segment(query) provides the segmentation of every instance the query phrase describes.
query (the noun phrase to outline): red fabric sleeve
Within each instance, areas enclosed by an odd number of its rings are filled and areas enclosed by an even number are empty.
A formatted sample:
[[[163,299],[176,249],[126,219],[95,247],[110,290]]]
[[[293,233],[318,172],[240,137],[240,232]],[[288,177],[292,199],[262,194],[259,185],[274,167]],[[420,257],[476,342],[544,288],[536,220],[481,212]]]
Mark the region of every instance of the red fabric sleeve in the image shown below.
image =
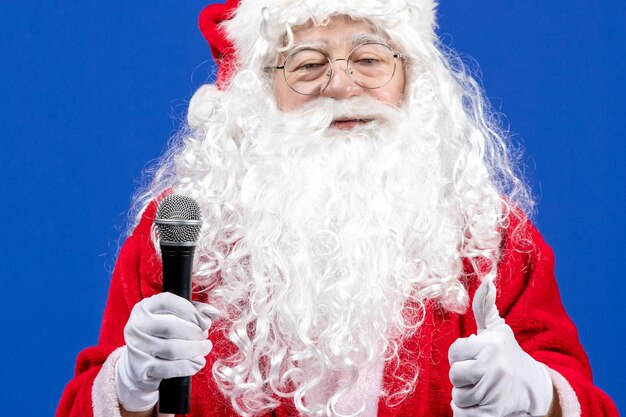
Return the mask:
[[[535,359],[561,374],[569,383],[575,392],[581,407],[582,417],[618,417],[619,413],[612,401],[606,394],[593,384],[591,368],[586,354],[579,340],[577,330],[562,305],[554,272],[554,259],[553,252],[533,225],[526,221],[521,226],[513,220],[510,228],[512,232],[504,244],[503,256],[496,284],[498,289],[497,304],[500,314],[514,331],[517,341],[524,350]],[[468,309],[463,321],[464,331],[468,335],[476,332],[476,325],[472,310]],[[475,282],[469,292],[472,298],[477,286]]]
[[[155,202],[146,209],[139,224],[124,244],[120,252],[113,274],[102,322],[98,345],[84,350],[78,355],[74,377],[66,386],[59,403],[56,413],[56,417],[84,417],[93,415],[92,406],[92,388],[94,381],[104,362],[112,351],[124,344],[123,330],[133,306],[143,298],[155,294],[160,286],[160,262],[150,241],[150,231],[155,215],[157,203]]]

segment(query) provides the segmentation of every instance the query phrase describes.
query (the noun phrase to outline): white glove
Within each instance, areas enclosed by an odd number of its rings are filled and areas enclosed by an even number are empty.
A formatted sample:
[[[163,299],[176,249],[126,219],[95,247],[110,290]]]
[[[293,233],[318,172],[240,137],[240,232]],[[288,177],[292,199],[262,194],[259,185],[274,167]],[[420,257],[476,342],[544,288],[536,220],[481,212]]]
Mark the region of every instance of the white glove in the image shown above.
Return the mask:
[[[492,417],[515,416],[545,416],[549,410],[553,399],[553,386],[546,367],[524,352],[515,339],[513,331],[500,316],[495,304],[496,292],[495,285],[490,281],[481,284],[474,297],[473,309],[478,329],[478,335],[457,339],[449,348],[449,359],[451,366],[449,376],[453,386],[451,404],[455,417],[477,417],[488,416]]]
[[[219,313],[214,307],[203,303],[193,302],[166,292],[142,300],[134,306],[124,330],[124,334],[126,345],[116,364],[115,374],[116,388],[119,402],[127,411],[136,412],[150,410],[158,401],[158,389],[161,379],[193,375],[203,368],[206,362],[204,357],[212,350],[212,343],[207,339],[210,326]]]

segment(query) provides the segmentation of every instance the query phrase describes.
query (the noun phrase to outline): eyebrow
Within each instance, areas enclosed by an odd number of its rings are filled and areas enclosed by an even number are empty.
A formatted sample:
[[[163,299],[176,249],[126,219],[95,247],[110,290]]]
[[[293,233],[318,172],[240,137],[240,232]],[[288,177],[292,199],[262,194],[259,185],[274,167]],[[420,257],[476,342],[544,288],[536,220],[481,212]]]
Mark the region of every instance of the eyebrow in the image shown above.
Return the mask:
[[[358,33],[354,35],[353,34],[351,43],[352,43],[353,48],[361,44],[368,43],[375,43],[388,44],[388,40],[382,36],[378,34],[372,33]]]
[[[387,45],[388,44],[388,40],[382,36],[374,33],[358,33],[353,35],[351,39],[350,44],[352,48],[365,43],[379,43]],[[328,46],[327,42],[322,41],[314,41],[304,42],[293,46],[293,47],[282,53],[286,56],[303,49],[317,49],[324,50]]]
[[[293,46],[283,53],[286,56],[298,51],[305,49],[317,49],[324,50],[328,43],[321,41],[310,41],[308,42],[304,42]]]

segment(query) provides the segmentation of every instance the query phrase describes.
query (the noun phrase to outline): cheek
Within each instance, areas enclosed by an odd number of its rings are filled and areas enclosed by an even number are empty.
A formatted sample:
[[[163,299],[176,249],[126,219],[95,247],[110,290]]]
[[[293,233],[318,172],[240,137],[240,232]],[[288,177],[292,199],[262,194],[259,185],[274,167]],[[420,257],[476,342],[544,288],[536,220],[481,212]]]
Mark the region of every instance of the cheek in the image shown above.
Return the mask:
[[[404,72],[402,71],[395,74],[393,79],[385,86],[378,89],[369,90],[369,93],[372,97],[385,103],[393,106],[400,107],[402,104],[404,94],[405,80]]]
[[[302,95],[296,93],[288,86],[281,73],[279,71],[274,77],[274,90],[278,106],[280,110],[285,112],[297,109],[309,101],[311,97]]]

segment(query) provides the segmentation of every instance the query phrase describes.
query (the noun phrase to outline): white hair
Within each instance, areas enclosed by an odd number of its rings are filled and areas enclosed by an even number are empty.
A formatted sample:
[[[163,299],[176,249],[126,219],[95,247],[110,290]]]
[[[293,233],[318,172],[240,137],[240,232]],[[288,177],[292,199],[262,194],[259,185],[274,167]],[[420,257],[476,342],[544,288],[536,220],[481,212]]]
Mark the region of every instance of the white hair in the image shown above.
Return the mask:
[[[308,11],[284,9],[284,16],[275,17],[276,9],[269,8],[275,26],[260,18],[265,36],[262,41],[238,38],[238,51],[249,52],[224,92],[209,85],[202,87],[191,100],[187,125],[158,166],[151,184],[134,200],[137,214],[168,188],[196,199],[202,208],[205,222],[198,244],[194,280],[225,313],[217,324],[238,350],[230,357],[217,359],[213,372],[219,387],[241,415],[256,415],[278,406],[280,397],[290,397],[300,413],[308,415],[340,415],[335,406],[347,387],[341,386],[323,405],[307,404],[307,394],[333,373],[352,375],[349,381],[354,383],[360,370],[382,358],[392,369],[394,383],[383,392],[390,404],[395,404],[414,389],[419,371],[398,363],[403,342],[414,334],[424,319],[425,302],[433,302],[450,311],[461,313],[468,307],[468,294],[463,282],[463,260],[469,261],[482,279],[494,279],[502,234],[510,215],[530,214],[534,205],[528,189],[518,174],[508,141],[476,82],[453,52],[440,45],[434,36],[434,2],[425,1],[286,2],[292,9],[303,3]],[[285,42],[284,32],[310,19],[321,24],[330,16],[343,14],[365,19],[391,39],[404,54],[407,79],[402,110],[396,113],[370,103],[363,107],[378,112],[391,122],[347,138],[330,140],[322,133],[336,112],[345,111],[330,102],[317,102],[290,115],[279,112],[268,74],[263,69]],[[227,28],[233,33],[250,9],[241,9]],[[323,200],[349,193],[351,199],[335,206]]]

